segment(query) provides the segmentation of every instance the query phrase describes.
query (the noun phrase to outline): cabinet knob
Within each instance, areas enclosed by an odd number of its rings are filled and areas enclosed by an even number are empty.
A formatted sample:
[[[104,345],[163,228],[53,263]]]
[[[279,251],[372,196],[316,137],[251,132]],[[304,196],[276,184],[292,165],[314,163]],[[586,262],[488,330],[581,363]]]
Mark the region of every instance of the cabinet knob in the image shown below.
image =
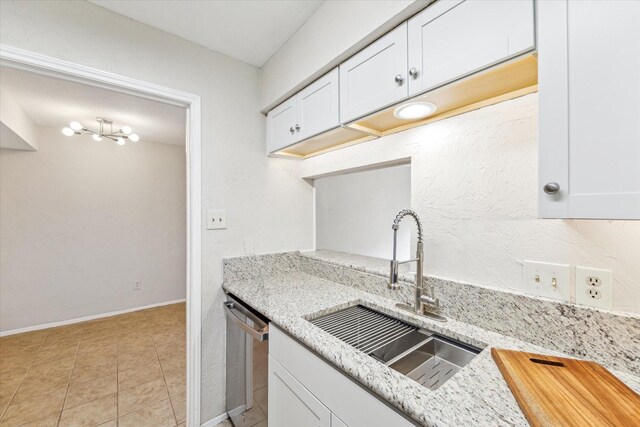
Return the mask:
[[[290,127],[290,133],[292,133],[292,135],[295,131],[294,127],[292,127],[294,126]]]
[[[414,79],[417,78],[418,74],[418,70],[415,68],[411,68],[409,71],[409,75],[413,77]]]
[[[560,189],[560,185],[555,182],[551,182],[544,185],[543,190],[546,194],[550,194],[550,195],[558,193]]]
[[[402,76],[402,75],[399,74],[395,76],[395,82],[401,85],[404,79]]]
[[[295,129],[295,130],[299,132],[301,128],[298,124],[296,124]]]

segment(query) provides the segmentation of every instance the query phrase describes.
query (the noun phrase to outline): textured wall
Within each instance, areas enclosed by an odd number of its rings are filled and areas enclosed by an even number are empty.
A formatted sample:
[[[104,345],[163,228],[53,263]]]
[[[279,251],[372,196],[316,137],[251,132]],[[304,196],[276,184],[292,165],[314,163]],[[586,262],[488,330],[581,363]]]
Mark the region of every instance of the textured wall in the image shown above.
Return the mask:
[[[418,211],[425,225],[426,273],[469,283],[524,292],[522,260],[528,259],[609,269],[613,270],[613,310],[640,314],[640,221],[554,220],[537,219],[537,93],[352,147],[306,160],[301,164],[301,176],[307,177],[411,156],[412,207]]]
[[[227,208],[228,229],[223,231],[203,231],[202,314],[202,422],[206,421],[225,412],[224,347],[224,315],[222,309],[222,256],[242,255],[244,251],[244,239],[253,238],[258,253],[312,248],[312,187],[298,177],[298,163],[280,159],[270,159],[264,156],[265,132],[265,118],[259,113],[258,69],[83,1],[1,1],[0,6],[0,42],[7,44],[138,79],[197,94],[202,97],[202,197],[203,217],[207,208]]]
[[[44,128],[39,131],[40,146],[38,151],[0,149],[0,270],[2,274],[0,285],[0,332],[185,298],[186,282],[186,189],[185,153],[183,147],[142,141],[121,147],[112,142],[95,143],[89,138],[69,139],[58,129]],[[142,280],[142,290],[133,291],[132,285],[135,280]]]
[[[409,165],[399,166],[321,178],[314,181],[316,192],[316,249],[325,249],[389,259],[392,257],[392,240],[393,232],[391,225],[397,213],[401,210],[410,207],[411,199],[411,169]],[[408,219],[403,221],[403,225],[398,231],[397,259],[404,260],[409,258],[409,249],[411,232],[416,226]]]

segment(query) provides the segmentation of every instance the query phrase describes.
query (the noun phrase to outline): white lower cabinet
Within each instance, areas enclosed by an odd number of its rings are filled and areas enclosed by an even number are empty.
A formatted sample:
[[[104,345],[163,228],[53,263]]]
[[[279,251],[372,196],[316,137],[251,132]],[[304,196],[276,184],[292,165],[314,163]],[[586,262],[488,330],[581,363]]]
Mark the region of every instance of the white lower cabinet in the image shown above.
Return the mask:
[[[313,427],[320,426],[343,427],[401,427],[416,425],[393,409],[353,380],[326,362],[272,324],[270,323],[269,347],[269,427]]]
[[[269,376],[268,380],[269,394],[269,426],[327,427],[332,425],[332,413],[274,359],[269,356]]]

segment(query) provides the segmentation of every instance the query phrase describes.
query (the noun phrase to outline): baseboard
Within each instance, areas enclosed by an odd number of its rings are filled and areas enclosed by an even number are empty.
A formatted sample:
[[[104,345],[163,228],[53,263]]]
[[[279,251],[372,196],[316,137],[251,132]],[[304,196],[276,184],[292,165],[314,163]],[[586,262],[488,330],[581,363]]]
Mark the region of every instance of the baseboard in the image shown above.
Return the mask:
[[[201,427],[213,427],[219,424],[230,417],[228,415],[227,413],[224,413],[220,415],[204,423],[203,423]]]
[[[95,315],[87,316],[63,321],[37,325],[29,327],[0,332],[0,337],[12,335],[44,329],[78,323],[118,315],[141,310],[151,308],[178,303],[187,301],[185,299],[180,299],[158,303],[132,308]]]

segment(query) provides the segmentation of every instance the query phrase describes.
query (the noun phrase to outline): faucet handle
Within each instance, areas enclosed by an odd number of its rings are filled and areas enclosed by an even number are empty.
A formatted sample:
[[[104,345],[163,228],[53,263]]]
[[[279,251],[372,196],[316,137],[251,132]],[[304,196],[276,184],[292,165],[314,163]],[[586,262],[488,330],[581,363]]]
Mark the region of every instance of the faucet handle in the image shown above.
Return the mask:
[[[439,299],[426,295],[421,295],[420,297],[420,301],[425,304],[434,307],[439,307]]]

